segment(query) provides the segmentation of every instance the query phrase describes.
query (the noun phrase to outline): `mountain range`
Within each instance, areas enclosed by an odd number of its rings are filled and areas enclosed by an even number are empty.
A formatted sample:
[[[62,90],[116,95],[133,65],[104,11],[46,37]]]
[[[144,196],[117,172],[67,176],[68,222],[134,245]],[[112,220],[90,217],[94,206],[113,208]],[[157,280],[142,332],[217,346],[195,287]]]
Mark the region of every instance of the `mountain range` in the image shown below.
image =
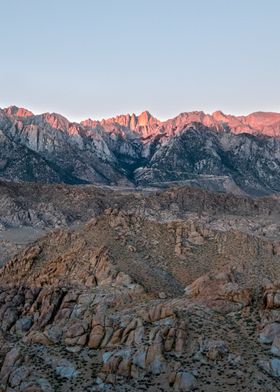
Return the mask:
[[[257,196],[280,192],[280,113],[258,112],[243,116],[226,115],[219,110],[210,115],[200,111],[183,113],[172,119],[165,121],[158,120],[147,111],[137,115],[123,115],[100,121],[88,119],[79,123],[71,122],[61,115],[54,113],[46,113],[35,115],[27,109],[11,106],[0,110],[0,177],[7,180],[44,182],[50,183],[85,184],[92,183],[123,186],[159,186],[183,182],[217,191],[226,191]]]

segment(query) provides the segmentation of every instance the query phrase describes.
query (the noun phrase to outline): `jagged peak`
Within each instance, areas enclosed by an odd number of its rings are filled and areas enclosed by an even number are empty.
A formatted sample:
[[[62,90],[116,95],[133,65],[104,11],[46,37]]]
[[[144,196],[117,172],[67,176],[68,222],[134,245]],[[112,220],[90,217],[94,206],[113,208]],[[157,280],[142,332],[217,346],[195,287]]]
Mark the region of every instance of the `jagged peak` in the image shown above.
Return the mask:
[[[91,124],[96,123],[96,121],[89,117],[89,118],[86,119],[81,121],[80,124],[83,125],[87,126]]]
[[[147,109],[138,114],[122,114],[114,117],[101,120],[95,120],[90,118],[79,123],[73,123],[59,113],[51,112],[46,112],[42,114],[35,115],[27,109],[13,105],[6,108],[2,109],[2,118],[5,114],[11,121],[25,119],[26,122],[29,117],[31,122],[40,125],[40,121],[46,122],[53,128],[68,132],[70,127],[75,126],[83,126],[91,128],[101,127],[108,133],[123,132],[127,134],[131,131],[134,133],[139,133],[140,137],[144,138],[164,133],[170,136],[176,134],[185,128],[187,124],[195,122],[200,123],[206,126],[221,129],[221,124],[228,124],[228,127],[235,133],[260,133],[270,136],[280,136],[280,113],[272,112],[257,111],[247,115],[237,116],[229,114],[225,114],[222,110],[217,110],[210,114],[200,111],[181,112],[177,117],[162,121],[153,116]]]
[[[81,121],[81,125],[95,128],[99,124],[105,128],[105,130],[108,125],[112,131],[112,127],[118,126],[130,129],[130,130],[135,131],[140,127],[147,127],[147,126],[160,123],[160,121],[153,116],[147,109],[138,115],[134,113],[130,114],[122,114],[111,118],[99,120],[92,120],[90,117],[86,120]]]
[[[151,122],[160,122],[154,117],[153,117],[149,111],[145,110],[138,116],[138,125],[141,126],[145,126],[149,124]]]
[[[149,118],[153,117],[149,111],[148,110],[144,110],[138,117],[143,116],[145,116]]]
[[[20,117],[27,117],[34,116],[34,114],[32,112],[25,108],[14,106],[16,105],[12,105],[8,107],[3,109],[7,115],[11,116]]]
[[[66,129],[68,128],[70,123],[68,119],[60,114],[52,112],[53,113],[45,112],[47,113],[43,113],[41,116],[52,128],[61,129]]]
[[[220,110],[217,110],[213,112],[212,115],[213,116],[226,116],[226,114]]]
[[[218,110],[212,113],[212,117],[217,121],[223,121],[229,118],[229,117],[233,117],[230,115],[225,114],[220,110]]]

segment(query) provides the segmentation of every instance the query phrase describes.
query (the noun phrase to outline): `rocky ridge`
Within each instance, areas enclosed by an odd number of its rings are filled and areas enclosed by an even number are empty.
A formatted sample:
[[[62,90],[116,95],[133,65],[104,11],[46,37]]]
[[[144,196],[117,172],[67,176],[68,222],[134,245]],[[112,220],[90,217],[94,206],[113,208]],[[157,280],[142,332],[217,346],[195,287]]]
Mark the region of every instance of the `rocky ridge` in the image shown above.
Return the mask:
[[[277,198],[253,199],[209,192],[185,187],[154,191],[127,192],[89,186],[75,188],[60,185],[16,184],[2,183],[2,189],[16,203],[23,200],[36,211],[37,205],[26,196],[36,190],[36,201],[40,207],[47,190],[56,200],[54,207],[62,211],[65,221],[61,220],[61,228],[52,228],[54,221],[44,218],[51,231],[21,251],[6,263],[0,271],[0,385],[4,391],[142,391],[189,391],[193,390],[222,391],[278,391],[279,385],[280,287],[279,283],[280,249],[278,219],[279,203]],[[73,215],[68,215],[66,199],[70,201],[75,195],[81,202],[73,202]],[[79,219],[79,224],[67,229],[68,218]],[[25,226],[29,221],[19,215]]]
[[[123,115],[102,121],[86,120],[79,123],[71,122],[59,114],[53,113],[46,113],[35,115],[26,109],[14,107],[0,109],[0,141],[1,145],[0,166],[0,176],[5,179],[20,181],[34,181],[52,183],[66,183],[70,184],[93,183],[124,186],[145,186],[187,182],[191,185],[217,191],[226,191],[256,195],[279,193],[279,144],[280,114],[259,112],[244,116],[236,116],[226,115],[221,112],[216,112],[211,115],[200,112],[183,113],[173,119],[161,122],[146,111],[139,115]]]
[[[150,188],[152,189],[143,188],[136,191],[130,188],[116,189],[108,187],[99,187],[91,185],[81,186],[52,185],[33,183],[22,183],[0,182],[0,238],[2,249],[0,263],[2,263],[33,240],[50,230],[57,228],[75,227],[84,223],[92,217],[98,216],[111,206],[157,220],[169,221],[173,219],[179,219],[183,220],[187,217],[193,215],[198,222],[210,225],[222,230],[237,229],[261,237],[277,238],[277,234],[280,210],[277,197],[271,197],[255,199],[227,194],[219,194],[183,186],[164,189]]]

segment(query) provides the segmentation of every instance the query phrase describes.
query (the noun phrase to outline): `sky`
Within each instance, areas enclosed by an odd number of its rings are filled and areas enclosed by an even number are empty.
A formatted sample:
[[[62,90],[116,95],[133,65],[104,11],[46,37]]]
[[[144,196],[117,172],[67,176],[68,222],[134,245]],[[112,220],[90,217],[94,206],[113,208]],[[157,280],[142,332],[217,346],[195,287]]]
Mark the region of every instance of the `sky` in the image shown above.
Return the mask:
[[[138,113],[147,110],[160,119],[167,119],[185,111],[202,110],[208,113],[217,110],[233,114],[245,114],[255,111],[280,111],[280,0],[45,0],[0,0],[1,11],[0,34],[0,107],[15,105],[28,108],[35,113],[56,112],[63,114],[71,120],[79,121],[86,118],[102,119],[123,113]]]

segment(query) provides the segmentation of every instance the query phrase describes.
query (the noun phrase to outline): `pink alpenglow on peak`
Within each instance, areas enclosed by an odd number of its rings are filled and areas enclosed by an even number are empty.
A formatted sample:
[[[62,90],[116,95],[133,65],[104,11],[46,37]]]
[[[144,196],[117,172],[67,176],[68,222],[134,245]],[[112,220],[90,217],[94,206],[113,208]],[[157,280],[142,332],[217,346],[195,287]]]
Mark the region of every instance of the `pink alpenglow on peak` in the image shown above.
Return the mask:
[[[58,129],[62,129],[63,130],[68,129],[69,125],[69,121],[66,118],[59,114],[55,113],[45,113],[42,115],[44,119],[52,128]]]
[[[2,170],[0,174],[3,178],[24,181],[66,182],[72,184],[97,183],[109,185],[144,186],[162,183],[170,183],[185,181],[191,181],[190,185],[198,186],[217,191],[243,192],[257,196],[275,193],[280,193],[280,165],[279,161],[280,141],[280,114],[258,112],[243,116],[235,116],[218,111],[208,114],[201,111],[186,112],[166,121],[159,120],[146,111],[139,114],[125,114],[102,120],[86,120],[80,123],[71,122],[60,114],[48,113],[33,115],[28,110],[11,107],[6,109],[0,109],[0,126]]]
[[[237,116],[226,114],[221,111],[216,111],[211,114],[207,114],[201,111],[184,112],[173,118],[165,121],[161,121],[150,114],[150,111],[143,111],[140,115],[132,114],[126,114],[102,120],[97,120],[87,119],[78,124],[69,122],[66,118],[59,114],[53,113],[45,113],[39,116],[35,116],[32,112],[26,109],[11,106],[3,110],[8,117],[15,120],[26,117],[40,117],[45,121],[53,128],[68,131],[70,126],[74,124],[76,128],[80,126],[95,129],[102,129],[110,134],[115,134],[122,135],[128,132],[139,136],[144,139],[148,139],[155,136],[164,134],[168,137],[173,136],[181,132],[187,127],[193,123],[200,123],[208,127],[221,131],[227,128],[236,134],[244,133],[257,134],[261,134],[265,136],[280,137],[280,113],[268,112],[257,112],[244,116]],[[76,130],[72,129],[71,133],[75,134]]]
[[[19,108],[16,106],[11,106],[5,109],[4,108],[5,113],[9,116],[18,117],[27,117],[34,116],[34,114],[30,111],[24,108]]]
[[[128,130],[135,132],[145,138],[155,134],[156,129],[161,123],[160,121],[151,115],[148,111],[143,111],[140,115],[130,114],[121,115],[108,119],[104,119],[100,121],[90,119],[80,122],[84,126],[94,128],[100,127],[100,126],[110,133],[119,133],[121,127],[123,131]]]

